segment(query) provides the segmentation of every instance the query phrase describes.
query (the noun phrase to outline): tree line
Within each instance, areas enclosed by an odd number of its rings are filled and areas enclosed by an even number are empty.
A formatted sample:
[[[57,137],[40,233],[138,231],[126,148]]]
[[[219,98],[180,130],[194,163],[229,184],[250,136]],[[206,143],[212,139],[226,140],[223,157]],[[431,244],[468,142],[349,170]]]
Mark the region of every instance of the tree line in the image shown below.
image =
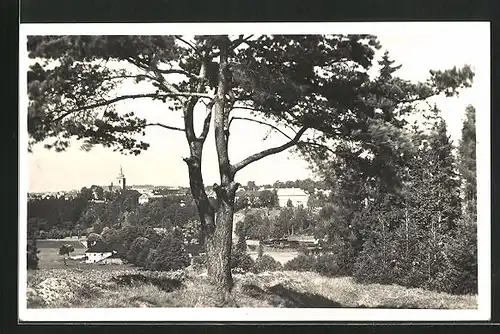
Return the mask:
[[[192,220],[197,220],[196,208],[190,195],[182,196],[166,196],[162,198],[156,198],[142,205],[138,205],[139,192],[132,190],[127,190],[108,194],[110,200],[102,203],[90,201],[85,195],[88,188],[84,187],[75,199],[68,200],[62,199],[36,199],[28,202],[28,237],[31,238],[35,232],[37,239],[59,239],[71,236],[86,236],[90,233],[101,233],[104,228],[119,228],[129,226],[144,226],[170,228],[174,226],[180,227]]]

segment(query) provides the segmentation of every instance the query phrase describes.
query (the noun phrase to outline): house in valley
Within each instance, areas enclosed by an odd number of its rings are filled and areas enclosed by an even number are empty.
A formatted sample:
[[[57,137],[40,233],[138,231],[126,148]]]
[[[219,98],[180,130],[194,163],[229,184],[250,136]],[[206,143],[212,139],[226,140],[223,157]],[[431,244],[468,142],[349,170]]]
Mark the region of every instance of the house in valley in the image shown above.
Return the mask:
[[[85,251],[86,258],[85,262],[88,263],[96,263],[108,258],[117,253],[114,249],[110,248],[109,246],[102,242],[98,242],[88,248],[86,252]]]

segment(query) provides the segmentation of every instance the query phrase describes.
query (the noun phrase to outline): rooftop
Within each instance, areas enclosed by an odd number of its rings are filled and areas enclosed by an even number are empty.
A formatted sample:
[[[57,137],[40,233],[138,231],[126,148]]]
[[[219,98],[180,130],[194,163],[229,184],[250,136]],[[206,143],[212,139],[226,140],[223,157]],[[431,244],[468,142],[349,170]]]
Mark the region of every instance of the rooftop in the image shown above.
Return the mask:
[[[116,251],[113,249],[105,243],[103,242],[97,242],[96,244],[90,247],[86,250],[86,253],[98,253],[109,252]]]
[[[307,196],[307,193],[303,190],[299,188],[281,188],[277,189],[277,195],[280,196]]]

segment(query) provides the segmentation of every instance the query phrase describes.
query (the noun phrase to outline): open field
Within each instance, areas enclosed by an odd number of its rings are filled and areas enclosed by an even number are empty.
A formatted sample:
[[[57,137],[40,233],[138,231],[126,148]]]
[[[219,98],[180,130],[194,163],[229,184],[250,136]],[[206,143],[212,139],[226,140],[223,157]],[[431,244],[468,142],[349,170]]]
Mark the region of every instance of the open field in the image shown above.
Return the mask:
[[[264,254],[272,257],[277,261],[284,265],[287,262],[296,257],[300,254],[298,251],[289,250],[285,251],[279,250],[266,250],[265,249]],[[251,256],[253,260],[256,260],[257,256],[257,252],[255,251],[246,252]]]
[[[189,268],[183,271],[173,272],[157,272],[143,271],[132,268],[117,270],[100,270],[89,268],[85,270],[73,268],[28,271],[28,308],[65,308],[69,307],[90,308],[155,307],[317,307],[338,308],[342,307],[371,308],[415,308],[438,309],[477,309],[476,296],[458,296],[417,289],[411,289],[395,285],[359,284],[349,277],[327,278],[316,273],[291,271],[238,274],[234,275],[235,287],[231,293],[223,296],[214,289],[204,273],[197,272]]]
[[[80,249],[85,249],[85,245],[81,242],[86,240],[84,239],[79,240],[71,239],[39,239],[35,242],[37,242],[37,248],[41,249],[42,248],[55,248],[59,249],[62,245],[68,244],[74,246],[75,250]],[[27,240],[27,244],[31,244],[31,240]]]

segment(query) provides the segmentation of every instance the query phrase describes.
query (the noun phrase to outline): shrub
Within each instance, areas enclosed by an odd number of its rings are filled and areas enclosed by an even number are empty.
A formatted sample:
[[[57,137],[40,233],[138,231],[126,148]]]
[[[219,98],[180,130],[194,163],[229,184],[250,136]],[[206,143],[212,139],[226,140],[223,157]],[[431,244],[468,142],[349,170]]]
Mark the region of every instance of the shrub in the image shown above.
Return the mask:
[[[315,262],[315,258],[312,256],[308,256],[301,254],[285,263],[284,268],[285,270],[304,271],[314,271]]]
[[[141,236],[136,238],[133,243],[129,251],[127,252],[126,257],[127,261],[138,266],[145,267],[147,258],[149,253],[150,246],[149,245],[149,239]]]
[[[177,235],[170,234],[163,237],[153,255],[149,259],[148,267],[154,270],[166,271],[171,270],[176,270],[184,268],[190,265],[190,260],[188,255],[184,248],[182,241]]]
[[[312,271],[328,277],[343,275],[343,273],[340,267],[337,262],[337,258],[335,254],[325,254],[316,256],[312,255],[304,255],[302,254],[284,264],[284,270],[307,271]]]
[[[240,269],[244,271],[250,271],[253,267],[255,263],[252,258],[246,253],[247,247],[246,241],[244,233],[239,236],[237,244],[233,244],[231,255],[231,269]]]
[[[52,228],[52,229],[47,232],[47,238],[50,239],[62,239],[68,236],[69,236],[67,232],[67,231],[60,230],[55,227]]]
[[[59,250],[59,255],[68,255],[68,257],[70,253],[74,251],[74,247],[72,245],[68,244],[65,244],[61,246]]]
[[[254,267],[255,263],[253,259],[245,252],[241,252],[237,250],[233,250],[231,258],[231,268],[234,269],[238,268],[244,271],[249,271]]]
[[[27,247],[27,269],[38,269],[38,265],[39,259],[38,255],[39,251],[36,245],[36,238],[33,238],[32,244],[28,244]]]
[[[343,275],[337,262],[337,257],[333,254],[324,254],[316,257],[314,264],[314,271],[326,276],[334,276]]]
[[[280,262],[276,261],[275,259],[268,255],[263,255],[259,257],[258,257],[253,267],[253,271],[257,273],[267,271],[275,271],[282,270],[282,266]]]

